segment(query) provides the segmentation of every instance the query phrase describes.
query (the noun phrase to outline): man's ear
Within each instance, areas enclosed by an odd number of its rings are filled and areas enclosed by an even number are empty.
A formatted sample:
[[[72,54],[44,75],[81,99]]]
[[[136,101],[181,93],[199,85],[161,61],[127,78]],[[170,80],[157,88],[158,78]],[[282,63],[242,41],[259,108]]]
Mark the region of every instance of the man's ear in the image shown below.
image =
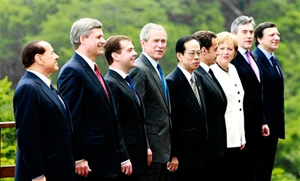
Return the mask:
[[[81,44],[85,44],[86,36],[82,35],[79,37],[80,43]]]
[[[119,61],[119,54],[115,52],[112,52],[111,54],[111,58],[112,57],[114,61]]]
[[[40,65],[43,65],[44,63],[43,58],[42,60],[42,55],[40,54],[36,54],[34,57],[36,63]]]
[[[205,48],[207,47],[203,47],[199,50],[201,50],[201,54],[204,55],[209,51]]]

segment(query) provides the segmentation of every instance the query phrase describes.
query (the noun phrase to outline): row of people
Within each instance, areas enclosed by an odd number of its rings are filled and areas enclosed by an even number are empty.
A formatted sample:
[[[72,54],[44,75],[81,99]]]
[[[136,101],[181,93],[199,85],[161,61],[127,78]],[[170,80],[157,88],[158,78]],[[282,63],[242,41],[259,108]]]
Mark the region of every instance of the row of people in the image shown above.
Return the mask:
[[[73,57],[61,68],[58,79],[58,91],[53,88],[49,76],[58,69],[58,57],[49,43],[41,40],[32,42],[24,46],[22,53],[22,61],[26,71],[16,89],[14,97],[14,106],[18,144],[15,180],[173,180],[192,180],[196,178],[204,180],[217,180],[227,178],[231,180],[270,180],[275,156],[278,137],[284,137],[284,129],[279,130],[276,125],[282,119],[262,115],[275,111],[268,107],[272,98],[273,88],[263,85],[278,86],[273,79],[273,73],[269,78],[270,67],[263,59],[255,63],[260,77],[256,77],[255,72],[241,55],[241,51],[251,49],[254,29],[254,19],[241,15],[232,24],[231,33],[227,32],[216,34],[210,31],[199,31],[190,36],[185,36],[178,39],[175,48],[178,65],[166,78],[159,63],[164,54],[167,43],[167,33],[161,25],[150,23],[145,25],[141,31],[140,40],[143,51],[139,58],[129,37],[122,35],[112,36],[105,41],[101,22],[95,19],[83,18],[73,23],[70,33],[71,43],[75,49]],[[275,24],[263,23],[257,27],[255,35],[258,42],[258,49],[271,55],[278,48],[279,34]],[[107,73],[103,78],[95,61],[100,55],[104,55],[109,65]],[[276,92],[279,96],[276,109],[283,104],[283,81],[281,90]],[[274,130],[271,143],[269,139],[263,140],[262,135],[267,137]],[[273,154],[270,155],[267,144],[272,144]],[[282,82],[282,74],[277,62],[276,66]],[[272,46],[273,51],[269,52],[268,46]],[[267,155],[270,160],[263,162]],[[265,68],[259,68],[263,63]],[[257,53],[263,58],[263,54]]]

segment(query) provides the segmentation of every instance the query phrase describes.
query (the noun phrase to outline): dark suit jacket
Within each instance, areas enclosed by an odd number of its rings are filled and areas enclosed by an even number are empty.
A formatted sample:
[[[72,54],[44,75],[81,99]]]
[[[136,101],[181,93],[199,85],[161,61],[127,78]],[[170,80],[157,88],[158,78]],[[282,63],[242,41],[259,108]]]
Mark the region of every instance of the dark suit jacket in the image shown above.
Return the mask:
[[[244,120],[246,143],[248,138],[258,138],[262,137],[262,125],[266,123],[263,117],[262,98],[262,84],[258,81],[256,76],[253,70],[245,59],[238,50],[237,56],[231,62],[236,68],[238,72],[243,87],[245,92],[244,99],[244,114],[245,118]],[[260,74],[260,78],[262,79],[261,69],[256,60],[251,56],[258,66]]]
[[[208,135],[208,154],[210,158],[220,158],[224,153],[226,146],[227,148],[226,136],[225,113],[227,105],[227,100],[226,96],[221,87],[217,85],[207,72],[200,66],[194,72],[198,79],[203,79],[203,86],[205,98],[205,102],[207,115]]]
[[[58,83],[59,90],[69,105],[72,116],[74,128],[73,141],[73,151],[75,160],[86,159],[92,171],[89,173],[89,177],[95,178],[114,177],[118,175],[121,165],[121,161],[129,160],[129,156],[125,154],[120,156],[120,142],[122,139],[118,133],[118,124],[116,117],[115,107],[113,97],[108,86],[107,87],[110,95],[110,99],[109,101],[102,86],[96,75],[82,57],[75,53],[73,57],[63,66],[59,74]]]
[[[280,138],[284,139],[285,137],[284,111],[284,81],[282,75],[283,75],[281,69],[279,67],[281,76],[279,76],[275,70],[271,65],[267,58],[262,51],[258,47],[252,52],[254,57],[257,59],[258,64],[260,65],[263,76],[262,84],[263,86],[262,90],[263,100],[263,108],[265,120],[268,125],[270,129],[270,138]],[[279,62],[276,58],[275,60],[279,66]]]
[[[159,76],[149,60],[148,60],[144,54],[141,54],[139,58],[136,61],[137,66],[130,72],[130,76],[133,81],[137,91],[141,97],[143,101],[145,108],[145,122],[147,135],[149,144],[153,154],[153,162],[163,163],[167,163],[170,158],[171,146],[171,123],[170,117],[171,112],[169,107],[170,103],[166,101],[160,77]]]
[[[28,181],[40,176],[45,175],[47,180],[74,180],[75,176],[74,169],[75,169],[71,146],[71,140],[72,124],[70,114],[67,107],[65,109],[59,99],[45,83],[41,79],[31,72],[26,72],[19,82],[15,92],[13,101],[16,125],[17,141],[17,154],[16,161],[15,180]]]
[[[202,110],[200,107],[192,89],[190,84],[181,70],[177,66],[166,78],[169,89],[171,104],[172,112],[171,116],[172,120],[172,136],[172,157],[177,156],[179,161],[179,166],[187,167],[200,167],[204,166],[206,160],[207,154],[207,131],[204,95],[202,87],[201,82],[197,81],[198,90],[202,104]]]
[[[147,166],[147,141],[145,128],[144,123],[144,109],[142,101],[140,100],[141,105],[140,106],[136,98],[136,97],[125,80],[115,71],[109,69],[105,77],[105,79],[109,86],[111,90],[114,97],[117,113],[117,118],[121,125],[121,133],[124,138],[126,146],[126,150],[125,150],[130,157],[133,169],[133,174],[143,174]]]

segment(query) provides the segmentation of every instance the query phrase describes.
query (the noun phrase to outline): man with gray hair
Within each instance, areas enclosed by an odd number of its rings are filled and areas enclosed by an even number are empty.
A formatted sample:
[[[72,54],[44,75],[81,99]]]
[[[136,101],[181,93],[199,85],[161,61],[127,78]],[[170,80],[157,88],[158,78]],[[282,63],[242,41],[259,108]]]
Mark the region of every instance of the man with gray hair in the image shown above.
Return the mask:
[[[95,19],[84,18],[73,23],[70,33],[70,37],[71,43],[76,50],[73,56],[61,69],[58,80],[58,88],[68,104],[70,108],[74,130],[72,137],[73,154],[76,162],[75,166],[75,170],[77,174],[76,180],[87,180],[92,181],[101,180],[116,180],[121,168],[122,162],[122,170],[126,173],[130,173],[132,168],[128,154],[124,152],[125,145],[124,140],[119,134],[120,127],[116,117],[116,113],[114,101],[111,91],[105,82],[96,63],[96,58],[103,54],[103,47],[106,42],[103,36],[102,26],[101,22]]]
[[[270,134],[268,126],[265,121],[263,114],[262,97],[261,70],[258,64],[250,52],[253,40],[255,23],[253,18],[243,15],[238,17],[232,22],[231,29],[231,33],[237,37],[239,46],[238,51],[236,56],[231,63],[235,66],[237,70],[243,86],[245,92],[244,99],[244,114],[245,118],[244,120],[246,143],[245,147],[240,153],[240,157],[238,163],[239,166],[237,170],[237,180],[252,180],[257,180],[257,171],[258,156],[262,146],[262,138]]]
[[[160,180],[166,180],[167,169],[174,172],[177,168],[178,161],[170,162],[171,146],[171,134],[170,103],[168,89],[160,66],[159,61],[163,56],[166,48],[167,40],[167,34],[164,28],[160,25],[152,23],[148,23],[141,29],[140,40],[143,51],[139,58],[136,61],[136,67],[129,73],[135,84],[136,89],[141,96],[145,109],[145,124],[149,143],[148,154],[148,162],[149,166],[146,172],[143,176],[141,180],[151,180],[155,181]]]

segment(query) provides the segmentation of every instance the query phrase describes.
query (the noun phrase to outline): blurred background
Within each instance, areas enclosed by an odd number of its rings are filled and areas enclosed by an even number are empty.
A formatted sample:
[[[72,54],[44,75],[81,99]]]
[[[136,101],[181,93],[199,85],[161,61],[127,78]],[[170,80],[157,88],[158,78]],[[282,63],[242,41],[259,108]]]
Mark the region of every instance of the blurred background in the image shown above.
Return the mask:
[[[69,32],[73,22],[84,17],[96,18],[102,22],[105,39],[112,35],[123,34],[131,38],[138,54],[142,53],[139,38],[139,34],[142,27],[149,22],[160,24],[166,29],[168,36],[167,49],[163,58],[160,62],[166,75],[174,69],[177,64],[175,53],[175,43],[179,37],[192,34],[199,30],[208,30],[218,33],[222,31],[230,31],[231,22],[239,15],[245,15],[252,16],[257,24],[266,21],[274,22],[281,34],[281,42],[279,48],[275,53],[279,60],[283,70],[285,79],[285,102],[286,124],[286,140],[280,140],[275,165],[273,172],[272,180],[300,180],[300,50],[300,0],[195,0],[50,0],[0,0],[0,122],[9,121],[14,121],[12,105],[12,99],[15,87],[25,70],[22,65],[20,55],[22,47],[28,42],[39,39],[47,41],[51,44],[60,57],[59,62],[60,67],[68,61],[74,52],[69,39]],[[2,130],[2,150],[1,165],[14,164],[16,140],[14,128]],[[108,67],[103,57],[99,57],[97,63],[104,76]],[[56,84],[58,71],[51,76],[52,82]]]

